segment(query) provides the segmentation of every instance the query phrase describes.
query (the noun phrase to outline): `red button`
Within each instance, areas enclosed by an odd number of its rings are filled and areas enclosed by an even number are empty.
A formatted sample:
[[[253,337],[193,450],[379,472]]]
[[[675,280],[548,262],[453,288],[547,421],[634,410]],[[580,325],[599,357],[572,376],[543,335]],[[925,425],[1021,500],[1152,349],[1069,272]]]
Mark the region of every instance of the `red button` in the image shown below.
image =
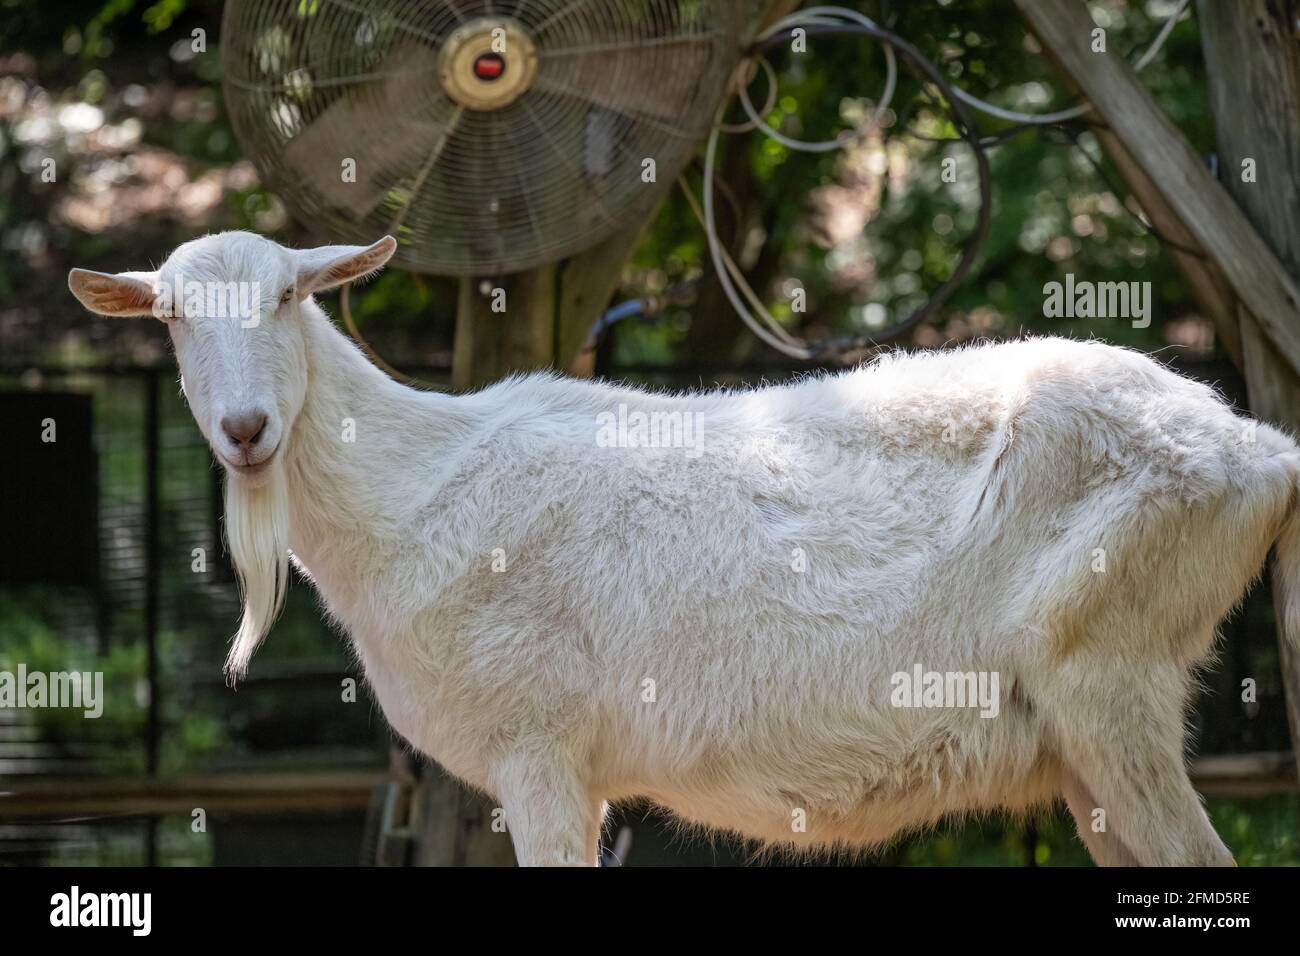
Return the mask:
[[[488,53],[480,56],[474,61],[473,70],[477,78],[484,80],[494,80],[500,77],[505,71],[505,59],[498,53]]]

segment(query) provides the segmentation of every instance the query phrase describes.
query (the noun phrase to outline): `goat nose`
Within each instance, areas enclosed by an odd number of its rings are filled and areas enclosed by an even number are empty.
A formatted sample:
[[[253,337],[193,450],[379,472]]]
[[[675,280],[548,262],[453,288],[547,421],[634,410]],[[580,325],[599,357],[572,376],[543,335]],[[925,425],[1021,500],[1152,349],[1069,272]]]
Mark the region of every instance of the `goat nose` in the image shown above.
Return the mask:
[[[239,415],[223,417],[220,424],[223,431],[226,435],[236,446],[255,445],[260,437],[267,421],[267,414],[260,412],[251,412]]]

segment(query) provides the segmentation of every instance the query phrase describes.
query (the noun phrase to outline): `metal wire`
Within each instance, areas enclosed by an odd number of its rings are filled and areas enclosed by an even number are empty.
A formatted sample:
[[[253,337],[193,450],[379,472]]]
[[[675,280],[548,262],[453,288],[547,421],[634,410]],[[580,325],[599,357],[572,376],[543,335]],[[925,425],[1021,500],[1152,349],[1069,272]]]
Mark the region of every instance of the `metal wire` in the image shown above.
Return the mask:
[[[718,280],[736,312],[760,340],[783,353],[799,359],[830,358],[851,351],[877,347],[910,331],[943,306],[971,270],[989,230],[991,218],[991,177],[976,121],[954,94],[939,69],[907,41],[853,11],[842,11],[841,21],[831,22],[830,8],[815,8],[804,12],[808,24],[802,27],[799,13],[784,19],[757,41],[750,53],[758,55],[789,39],[796,28],[812,33],[872,36],[903,57],[907,64],[935,86],[946,99],[959,137],[971,147],[978,177],[980,202],[976,223],[950,276],[907,318],[877,333],[830,338],[814,343],[796,343],[755,296],[740,276],[740,291],[733,281],[732,268],[718,238],[713,203],[713,186],[720,121],[710,135],[706,149],[703,190],[704,224],[710,252]],[[741,301],[742,295],[756,306],[757,319]],[[894,86],[887,77],[886,93],[892,98]],[[878,108],[872,120],[881,115]]]
[[[753,105],[743,84],[736,93],[751,123],[746,127],[725,127],[720,113],[706,148],[702,219],[717,279],[736,312],[756,336],[778,351],[797,359],[830,358],[870,348],[877,348],[906,334],[940,309],[970,272],[988,235],[991,216],[991,185],[987,149],[1032,128],[1063,128],[1063,122],[1083,116],[1091,108],[1088,104],[1052,113],[1032,114],[1002,109],[950,85],[937,67],[909,43],[858,12],[839,7],[818,6],[791,14],[772,26],[756,40],[750,52],[767,66],[763,53],[791,39],[797,29],[811,35],[868,35],[886,45],[886,84],[870,121],[864,130],[850,131],[831,141],[811,142],[795,140],[766,125]],[[975,158],[980,192],[980,204],[976,223],[950,276],[909,317],[878,332],[831,338],[812,343],[802,342],[790,335],[758,299],[718,239],[713,207],[716,154],[719,133],[753,128],[789,148],[812,152],[823,152],[842,147],[869,134],[883,116],[896,90],[895,50],[904,57],[905,62],[941,93],[959,135],[944,140],[966,142]],[[1140,71],[1155,58],[1190,1],[1182,0],[1134,67]],[[985,138],[965,107],[973,108],[1018,125]],[[770,103],[775,98],[773,74],[768,66]],[[1075,138],[1073,142],[1097,169],[1097,163]],[[1144,222],[1144,229],[1168,243]],[[688,192],[693,211],[699,213],[692,194]],[[740,299],[746,299],[753,312]]]

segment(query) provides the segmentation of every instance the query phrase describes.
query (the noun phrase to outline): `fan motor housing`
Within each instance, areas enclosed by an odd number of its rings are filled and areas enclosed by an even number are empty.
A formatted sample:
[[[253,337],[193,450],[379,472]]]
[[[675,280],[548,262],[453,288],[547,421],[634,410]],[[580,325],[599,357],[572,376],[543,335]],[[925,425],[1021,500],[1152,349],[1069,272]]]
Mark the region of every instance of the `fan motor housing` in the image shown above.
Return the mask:
[[[521,25],[510,18],[482,17],[465,24],[450,34],[439,52],[438,75],[443,88],[452,99],[469,109],[484,110],[501,109],[514,101],[528,89],[536,73],[538,61],[535,43]]]

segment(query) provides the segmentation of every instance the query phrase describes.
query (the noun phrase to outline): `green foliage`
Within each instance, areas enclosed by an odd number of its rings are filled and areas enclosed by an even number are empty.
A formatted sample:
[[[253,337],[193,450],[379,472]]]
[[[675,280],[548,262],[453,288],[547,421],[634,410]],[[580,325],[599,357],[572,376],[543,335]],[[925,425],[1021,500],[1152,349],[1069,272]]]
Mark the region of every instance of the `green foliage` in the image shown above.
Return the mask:
[[[1300,866],[1300,797],[1294,794],[1255,798],[1213,798],[1208,801],[1208,811],[1215,828],[1233,852],[1239,866]]]
[[[1073,821],[1063,809],[1052,813],[1038,813],[1027,821],[1016,822],[1001,813],[975,822],[948,822],[931,831],[902,841],[894,855],[886,853],[886,861],[915,866],[1025,866],[1032,855],[1035,866],[1091,866],[1091,860],[1076,833]],[[1240,866],[1300,866],[1300,795],[1288,794],[1248,798],[1210,797],[1207,806],[1213,824]]]
[[[101,769],[122,771],[139,770],[143,764],[137,742],[144,728],[145,710],[141,697],[144,662],[143,646],[136,644],[117,645],[100,654],[95,647],[69,640],[51,627],[48,610],[67,598],[55,589],[0,589],[0,623],[5,637],[0,647],[0,670],[16,674],[22,664],[28,673],[103,672],[102,716],[88,719],[83,709],[43,706],[24,710],[20,713],[37,728],[41,741],[74,743],[82,753],[90,753]]]

